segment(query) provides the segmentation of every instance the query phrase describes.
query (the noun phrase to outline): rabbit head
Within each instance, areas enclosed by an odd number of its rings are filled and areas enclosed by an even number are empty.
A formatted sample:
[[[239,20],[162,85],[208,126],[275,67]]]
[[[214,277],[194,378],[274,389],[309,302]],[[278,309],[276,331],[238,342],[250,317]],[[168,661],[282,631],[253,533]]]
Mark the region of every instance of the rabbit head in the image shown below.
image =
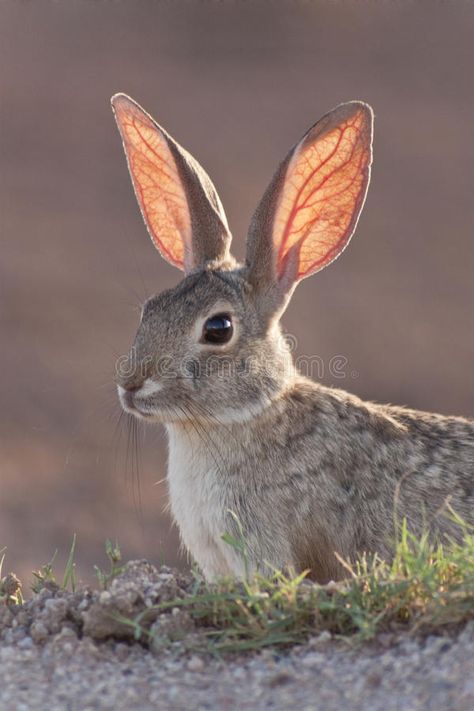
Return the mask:
[[[184,272],[184,279],[174,288],[149,299],[143,307],[139,328],[130,354],[119,364],[117,381],[122,406],[140,418],[165,422],[180,420],[244,421],[260,411],[287,388],[295,376],[291,356],[278,323],[298,281],[320,270],[339,256],[352,236],[364,201],[370,177],[372,126],[373,119],[370,107],[360,102],[343,103],[312,126],[280,165],[252,219],[244,264],[237,264],[229,252],[231,236],[224,210],[211,180],[195,159],[169,136],[141,107],[124,94],[116,94],[112,102],[137,200],[153,243],[166,260]]]

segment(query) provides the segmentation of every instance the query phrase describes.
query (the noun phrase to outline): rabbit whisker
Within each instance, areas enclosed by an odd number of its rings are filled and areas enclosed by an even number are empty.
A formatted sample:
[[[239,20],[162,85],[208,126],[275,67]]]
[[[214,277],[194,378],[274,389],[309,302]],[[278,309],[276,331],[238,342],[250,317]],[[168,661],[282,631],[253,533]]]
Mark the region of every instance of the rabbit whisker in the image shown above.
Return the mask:
[[[180,410],[185,417],[197,436],[203,443],[205,445],[208,452],[212,458],[219,473],[222,474],[221,466],[216,456],[217,454],[219,456],[222,464],[225,469],[225,461],[215,441],[211,440],[210,436],[208,432],[199,420],[193,417],[193,414],[189,408],[183,405],[178,405]]]

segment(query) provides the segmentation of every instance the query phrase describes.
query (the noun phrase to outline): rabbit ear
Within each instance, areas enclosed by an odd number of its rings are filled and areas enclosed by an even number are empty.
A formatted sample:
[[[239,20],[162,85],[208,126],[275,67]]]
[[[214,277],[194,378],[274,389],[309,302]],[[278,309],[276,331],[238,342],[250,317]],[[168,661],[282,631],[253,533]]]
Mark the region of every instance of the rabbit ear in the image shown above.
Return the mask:
[[[325,116],[308,131],[283,162],[271,182],[253,218],[247,242],[247,257],[248,277],[257,289],[263,288],[267,294],[275,287],[277,302],[287,296],[298,281],[322,269],[338,257],[348,243],[355,229],[365,198],[370,176],[373,113],[369,106],[361,102],[350,102],[341,105]]]
[[[114,113],[121,136],[134,189],[143,217],[153,242],[165,259],[175,266],[187,272],[208,262],[226,260],[231,238],[224,211],[216,191],[208,175],[193,157],[173,140],[137,103],[124,94],[116,94],[111,101]]]

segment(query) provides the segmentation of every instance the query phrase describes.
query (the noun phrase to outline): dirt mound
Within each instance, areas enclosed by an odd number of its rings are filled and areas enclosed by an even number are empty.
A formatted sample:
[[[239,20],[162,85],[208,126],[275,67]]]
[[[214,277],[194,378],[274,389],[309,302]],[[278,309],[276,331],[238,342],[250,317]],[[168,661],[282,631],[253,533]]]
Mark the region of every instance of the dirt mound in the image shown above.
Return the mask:
[[[99,641],[110,639],[125,641],[138,641],[153,648],[153,638],[160,637],[162,642],[171,642],[178,629],[192,632],[193,623],[185,612],[166,604],[174,600],[178,601],[189,594],[193,580],[165,566],[157,569],[144,560],[128,562],[119,574],[110,581],[108,588],[99,592],[86,587],[76,592],[68,592],[60,588],[56,583],[46,582],[40,591],[22,605],[4,605],[0,607],[0,641],[7,643],[14,643],[29,637],[36,643],[44,643],[54,636],[63,634],[89,638]],[[15,577],[9,576],[3,581],[13,589]]]

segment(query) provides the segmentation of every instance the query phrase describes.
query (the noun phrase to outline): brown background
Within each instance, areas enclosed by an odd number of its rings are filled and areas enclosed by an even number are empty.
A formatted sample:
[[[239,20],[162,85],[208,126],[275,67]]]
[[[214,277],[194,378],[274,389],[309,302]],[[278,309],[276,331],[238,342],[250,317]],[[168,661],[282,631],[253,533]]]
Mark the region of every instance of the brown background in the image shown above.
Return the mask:
[[[78,564],[82,578],[90,579],[92,563],[103,563],[103,540],[117,537],[125,555],[177,562],[177,538],[164,511],[165,495],[163,484],[166,444],[162,431],[149,429],[140,448],[140,506],[133,447],[127,451],[127,431],[116,428],[119,411],[111,381],[116,357],[128,349],[137,321],[137,307],[147,294],[175,284],[180,275],[158,258],[141,223],[109,105],[109,97],[119,89],[133,96],[205,165],[220,191],[241,257],[249,218],[279,160],[310,124],[338,102],[359,97],[374,105],[377,122],[373,181],[355,239],[341,259],[329,269],[300,286],[283,322],[298,339],[297,353],[348,357],[347,379],[335,382],[326,372],[324,379],[368,398],[472,416],[474,215],[473,187],[474,159],[474,5],[467,2],[181,2],[3,2],[0,6],[1,129],[0,375],[0,546],[8,546],[8,567],[24,575],[50,558],[56,547],[64,557],[74,531],[78,536]]]

